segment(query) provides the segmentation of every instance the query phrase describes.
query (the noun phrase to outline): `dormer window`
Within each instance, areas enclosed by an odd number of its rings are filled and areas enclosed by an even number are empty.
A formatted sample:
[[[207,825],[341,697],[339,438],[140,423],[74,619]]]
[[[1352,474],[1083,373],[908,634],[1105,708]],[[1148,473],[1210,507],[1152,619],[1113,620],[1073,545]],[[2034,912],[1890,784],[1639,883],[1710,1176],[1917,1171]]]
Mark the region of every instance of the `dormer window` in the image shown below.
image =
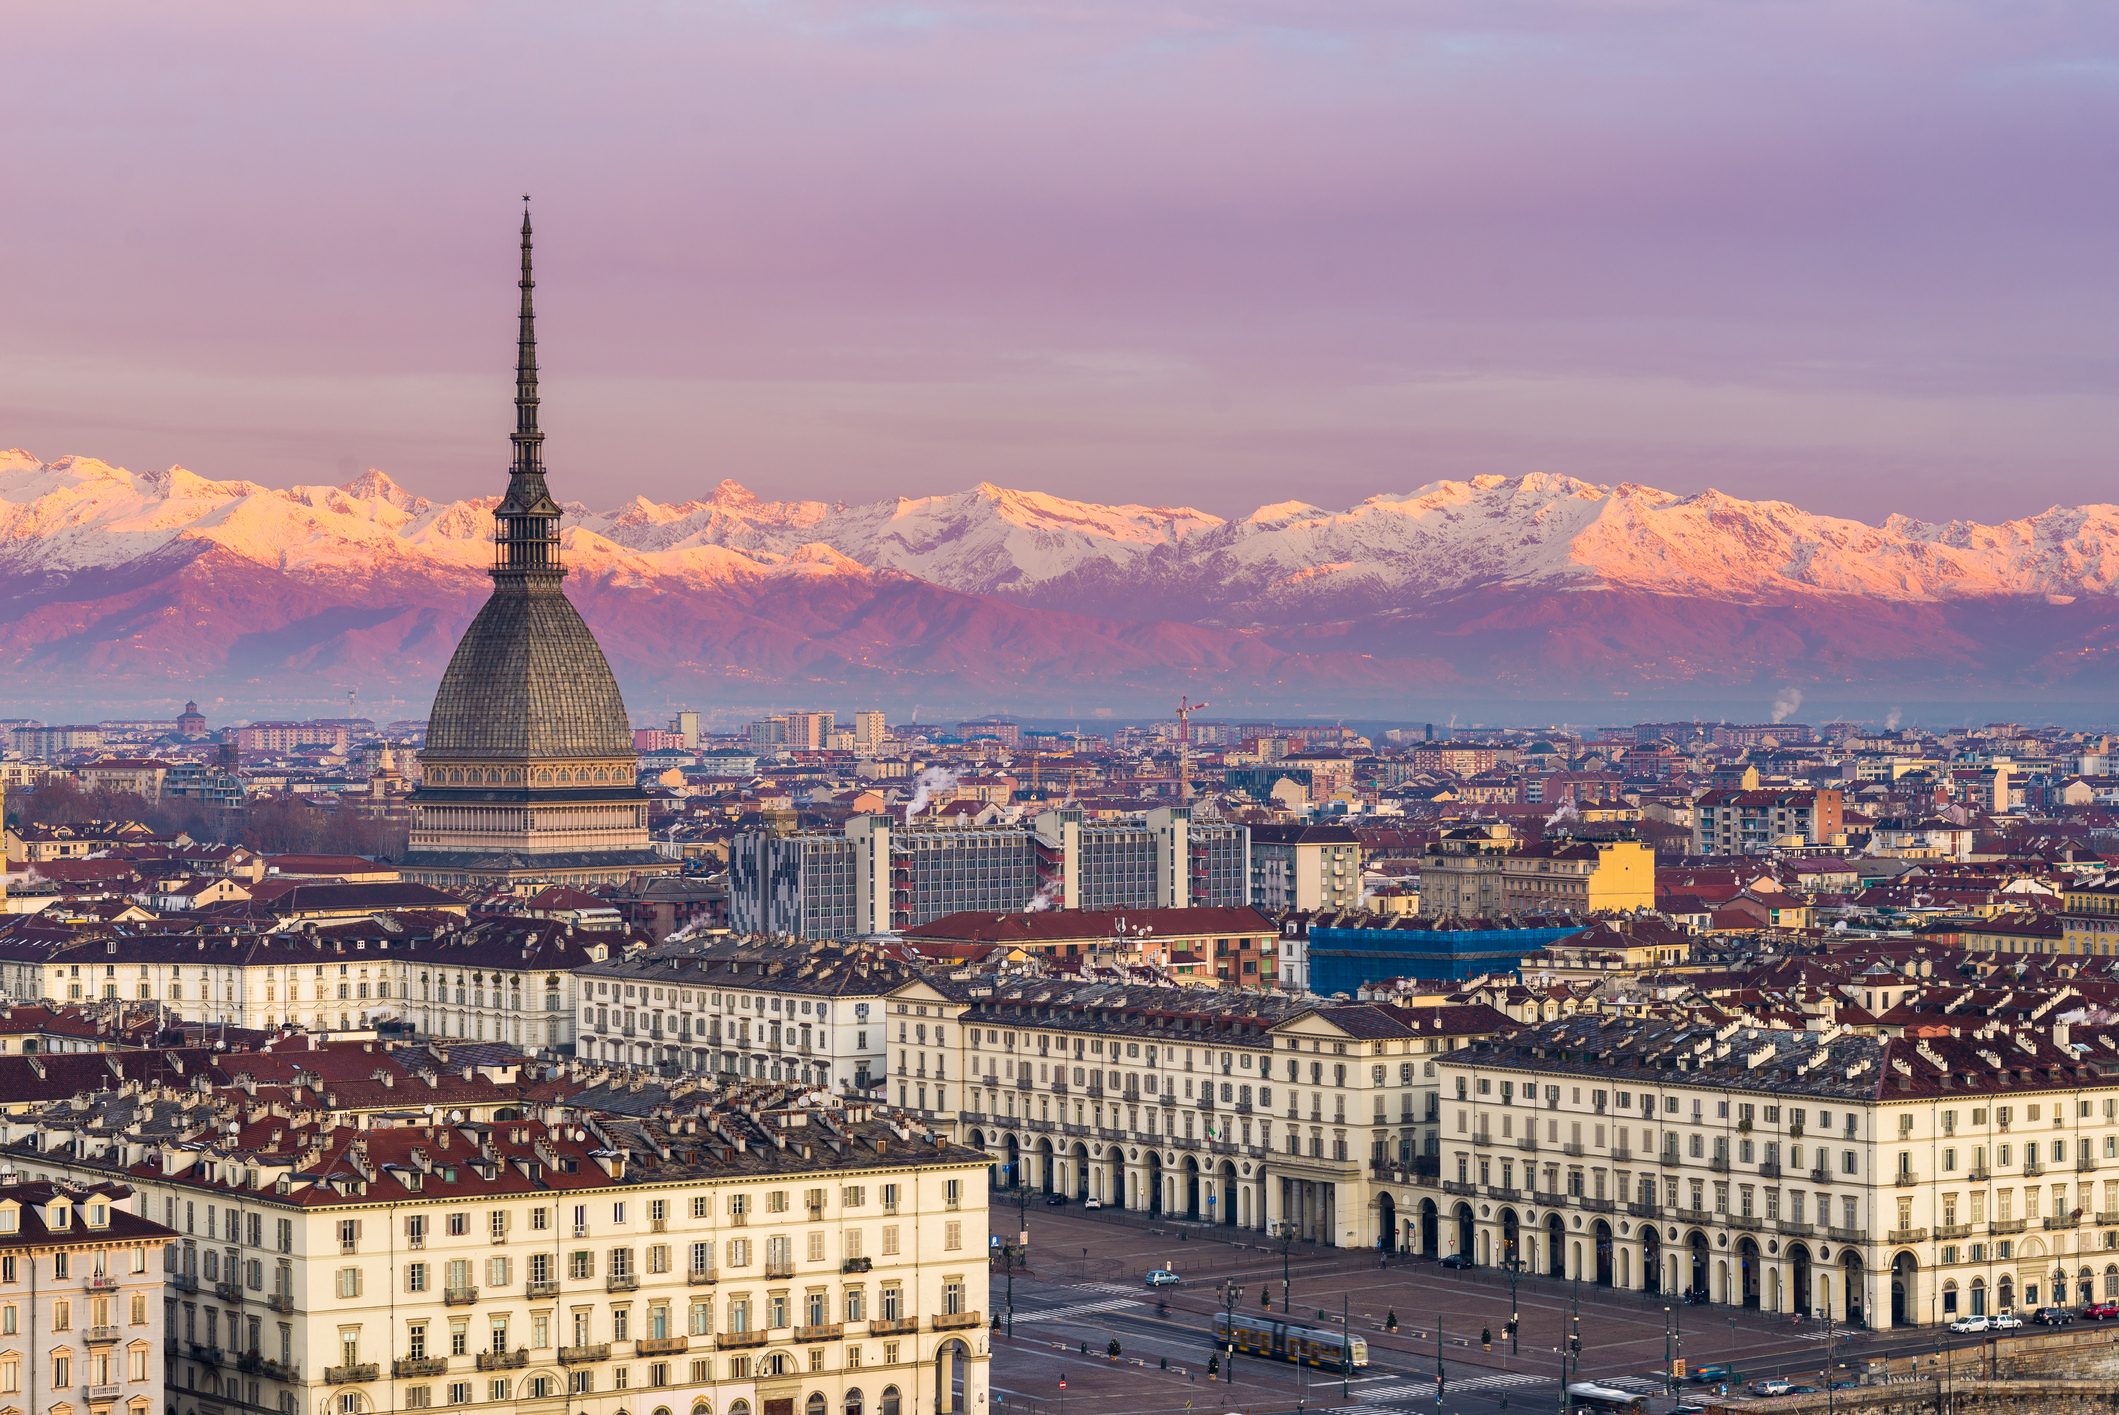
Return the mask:
[[[109,1219],[109,1208],[107,1203],[99,1200],[90,1204],[87,1210],[87,1225],[92,1228],[102,1228],[107,1226]]]
[[[20,1207],[13,1202],[0,1207],[0,1233],[15,1233],[20,1231]]]
[[[54,1202],[49,1212],[50,1227],[56,1230],[63,1230],[71,1228],[71,1207],[66,1201]]]

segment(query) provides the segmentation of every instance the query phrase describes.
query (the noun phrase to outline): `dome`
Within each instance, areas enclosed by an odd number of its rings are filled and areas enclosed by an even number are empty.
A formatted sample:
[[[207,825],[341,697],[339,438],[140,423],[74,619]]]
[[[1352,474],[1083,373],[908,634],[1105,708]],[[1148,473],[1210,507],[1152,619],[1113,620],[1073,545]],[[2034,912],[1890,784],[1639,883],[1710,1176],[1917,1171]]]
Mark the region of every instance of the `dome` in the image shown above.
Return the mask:
[[[502,586],[489,598],[461,639],[436,693],[425,742],[424,756],[499,759],[604,757],[633,754],[629,717],[613,674],[593,635],[571,602],[559,590]]]

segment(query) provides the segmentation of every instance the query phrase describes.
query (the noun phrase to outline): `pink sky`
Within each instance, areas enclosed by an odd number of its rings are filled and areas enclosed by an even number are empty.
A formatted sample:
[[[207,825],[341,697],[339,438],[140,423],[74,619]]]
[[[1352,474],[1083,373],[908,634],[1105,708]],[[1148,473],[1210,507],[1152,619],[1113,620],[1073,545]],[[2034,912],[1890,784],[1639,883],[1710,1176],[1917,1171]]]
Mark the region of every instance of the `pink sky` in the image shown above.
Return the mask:
[[[372,464],[430,495],[498,488],[506,467],[517,197],[536,193],[547,451],[561,493],[595,502],[695,494],[730,476],[769,496],[869,497],[953,490],[983,479],[1083,496],[1235,508],[1294,497],[1333,505],[1447,476],[1539,470],[1786,499],[1851,514],[2011,515],[2058,501],[2119,498],[2119,281],[2119,5],[2061,0],[997,0],[993,3],[362,4],[17,5],[10,10],[0,233],[0,444],[278,483],[343,479]]]

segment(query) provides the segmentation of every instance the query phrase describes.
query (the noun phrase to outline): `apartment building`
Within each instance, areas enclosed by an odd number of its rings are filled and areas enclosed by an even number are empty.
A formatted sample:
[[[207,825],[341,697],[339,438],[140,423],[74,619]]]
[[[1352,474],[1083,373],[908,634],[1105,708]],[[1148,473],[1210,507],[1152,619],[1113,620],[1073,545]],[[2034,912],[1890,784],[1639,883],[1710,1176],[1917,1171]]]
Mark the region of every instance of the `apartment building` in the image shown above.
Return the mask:
[[[730,851],[730,919],[737,932],[809,939],[847,939],[912,927],[957,911],[1019,912],[1039,902],[1067,907],[1131,908],[1244,904],[1248,891],[1247,832],[1240,824],[1192,819],[1190,809],[1177,806],[1114,822],[1091,820],[1076,810],[1046,812],[1029,823],[982,825],[903,823],[881,815],[854,817],[839,831],[750,831],[737,834]]]
[[[2093,877],[2069,879],[2064,886],[2058,952],[2079,955],[2111,955],[2119,951],[2119,876],[2101,874]]]
[[[431,934],[415,935],[372,921],[288,932],[112,937],[38,951],[17,950],[0,958],[0,985],[12,999],[74,1003],[112,1000],[160,1005],[171,1016],[190,1022],[258,1029],[288,1026],[343,1032],[385,1021],[407,1021],[426,1036],[497,1042],[554,1055],[571,1054],[577,1013],[576,970],[644,947],[646,936],[626,930],[581,930],[555,920],[508,917],[439,923]]]
[[[976,1411],[985,1408],[987,1359],[984,1158],[866,1107],[811,1104],[799,1091],[756,1088],[709,1103],[632,1117],[569,1107],[499,1124],[342,1125],[316,1112],[294,1114],[223,1095],[221,1108],[167,1096],[122,1127],[58,1114],[0,1125],[0,1145],[22,1170],[68,1180],[123,1180],[176,1236],[168,1320],[170,1406],[247,1412],[490,1410],[516,1415],[613,1415],[648,1412]]]
[[[1753,855],[1834,843],[1844,835],[1843,794],[1835,789],[1766,788],[1714,790],[1703,793],[1693,801],[1693,855]]]
[[[1267,911],[1357,908],[1362,894],[1362,850],[1358,836],[1346,824],[1258,824],[1249,827],[1250,871],[1250,903]]]
[[[802,949],[759,939],[731,939],[696,948],[669,948],[582,968],[578,1054],[585,1060],[659,1069],[666,1073],[793,1080],[845,1094],[864,1094],[881,1083],[886,1063],[884,1013],[887,997],[919,975],[909,963],[871,944],[816,943]]]
[[[1437,918],[1479,919],[1531,914],[1620,912],[1654,908],[1654,854],[1648,846],[1631,839],[1556,838],[1537,842],[1521,841],[1507,825],[1480,824],[1449,829],[1422,857],[1420,881],[1422,912]]]
[[[1372,1244],[1396,1226],[1376,1204],[1375,1175],[1433,1162],[1435,1061],[1450,1049],[1510,1025],[1484,1006],[1407,1009],[1380,1004],[1317,1007],[1283,995],[1014,978],[973,990],[927,981],[910,984],[890,1000],[890,1098],[956,1125],[961,1140],[991,1158],[996,1183],[1101,1200],[1106,1205],[1263,1231],[1291,1223],[1303,1239],[1347,1248]]]
[[[1703,1292],[1714,1302],[1885,1328],[2119,1296],[2119,1057],[2109,1035],[1987,1028],[1970,1035],[1888,1039],[1827,1029],[1804,1032],[1583,1015],[1474,1045],[1438,1060],[1441,1115],[1439,1177],[1393,1188],[1402,1246],[1602,1285],[1661,1293]]]
[[[1094,818],[1073,807],[1040,813],[1030,825],[1037,844],[1041,897],[1055,908],[1112,909],[1239,907],[1249,902],[1250,829],[1226,820],[1196,818],[1189,807],[1168,807],[1129,817]]]
[[[124,1184],[98,1183],[79,1186],[20,1180],[11,1173],[0,1184],[0,1401],[29,1410],[104,1415],[159,1415],[164,1407],[164,1248],[173,1234],[133,1211],[135,1192]]]

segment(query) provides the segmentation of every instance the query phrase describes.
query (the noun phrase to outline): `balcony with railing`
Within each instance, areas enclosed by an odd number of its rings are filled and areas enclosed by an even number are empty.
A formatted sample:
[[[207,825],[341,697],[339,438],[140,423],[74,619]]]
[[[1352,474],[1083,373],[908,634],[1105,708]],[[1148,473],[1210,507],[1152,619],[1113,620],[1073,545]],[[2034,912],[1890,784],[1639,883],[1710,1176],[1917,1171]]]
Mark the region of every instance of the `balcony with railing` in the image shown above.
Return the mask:
[[[558,1353],[560,1364],[569,1366],[591,1364],[609,1359],[611,1347],[609,1342],[559,1347]]]
[[[92,1404],[107,1404],[118,1400],[122,1387],[116,1383],[84,1385],[83,1390],[85,1400]]]
[[[2021,1233],[2026,1228],[2026,1220],[2020,1218],[1996,1219],[1989,1224],[1990,1233],[2003,1235]]]
[[[223,1363],[223,1351],[219,1346],[196,1342],[188,1342],[189,1357],[194,1361],[205,1365],[218,1366]]]
[[[2047,1230],[2054,1230],[2073,1229],[2079,1226],[2079,1215],[2071,1214],[2057,1214],[2044,1218],[2043,1227]]]
[[[1972,1225],[1968,1223],[1945,1223],[1936,1225],[1934,1232],[1936,1237],[1943,1240],[1967,1238],[1972,1231]]]
[[[1859,1243],[1867,1241],[1870,1236],[1866,1230],[1858,1227],[1848,1227],[1827,1225],[1825,1232],[1830,1239],[1843,1243]]]
[[[916,1332],[918,1328],[918,1317],[902,1317],[900,1318],[874,1318],[868,1323],[870,1336],[883,1336],[906,1333]]]
[[[512,1350],[487,1351],[476,1354],[476,1366],[479,1371],[491,1371],[523,1368],[528,1364],[529,1352],[525,1347]]]
[[[85,1339],[89,1345],[105,1345],[114,1344],[120,1339],[121,1333],[117,1325],[92,1325],[85,1330]]]
[[[1886,1236],[1886,1242],[1893,1244],[1915,1244],[1925,1241],[1929,1231],[1925,1228],[1892,1229]]]
[[[843,1323],[823,1323],[821,1324],[798,1325],[795,1329],[795,1340],[800,1343],[817,1343],[842,1339],[843,1333]]]
[[[687,1270],[687,1285],[699,1285],[712,1284],[718,1282],[718,1269],[711,1267],[695,1267]]]
[[[638,1290],[640,1277],[631,1273],[612,1273],[607,1275],[606,1284],[607,1292],[626,1292]]]
[[[770,1333],[762,1328],[743,1331],[729,1331],[721,1333],[716,1340],[718,1346],[724,1349],[739,1349],[765,1345]]]
[[[763,1276],[768,1279],[791,1279],[795,1273],[795,1263],[791,1256],[768,1257],[763,1264]]]
[[[1896,1187],[1911,1187],[1919,1183],[1919,1177],[1915,1172],[1909,1169],[1902,1169],[1895,1172],[1893,1182]]]
[[[688,1350],[688,1338],[683,1335],[641,1338],[635,1344],[637,1354],[643,1356],[656,1356],[682,1354]]]
[[[528,1280],[525,1285],[526,1298],[533,1299],[556,1297],[562,1288],[557,1279]]]
[[[981,1324],[981,1313],[977,1311],[937,1314],[931,1318],[931,1328],[936,1331],[956,1330],[974,1328]]]
[[[448,1366],[448,1358],[439,1356],[398,1358],[392,1362],[392,1376],[401,1379],[406,1378],[439,1376],[446,1373]]]
[[[275,1291],[267,1294],[265,1301],[269,1308],[276,1313],[288,1314],[296,1310],[292,1292]]]
[[[445,1305],[471,1305],[477,1302],[480,1290],[475,1287],[463,1286],[446,1288],[443,1295]]]
[[[220,1300],[227,1303],[239,1303],[242,1299],[242,1290],[237,1282],[230,1280],[221,1280],[214,1284],[215,1295]],[[90,1285],[93,1289],[93,1279]]]
[[[381,1368],[375,1363],[353,1363],[325,1368],[324,1379],[327,1384],[348,1384],[372,1381],[378,1378]]]

